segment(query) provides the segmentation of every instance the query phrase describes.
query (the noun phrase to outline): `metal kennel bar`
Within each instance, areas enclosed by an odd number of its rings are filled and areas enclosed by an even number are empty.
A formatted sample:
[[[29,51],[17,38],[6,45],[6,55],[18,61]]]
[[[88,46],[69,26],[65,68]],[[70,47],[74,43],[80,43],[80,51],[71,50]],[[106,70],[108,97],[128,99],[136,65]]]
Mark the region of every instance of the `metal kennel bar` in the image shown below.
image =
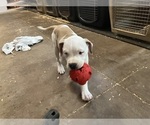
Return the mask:
[[[103,5],[103,2],[104,0],[78,0],[78,4],[81,5],[85,4],[86,5],[92,5],[90,6],[79,6],[78,9],[78,13],[79,19],[82,24],[94,26],[101,28],[104,28],[110,24],[109,17],[109,11],[108,6],[97,6],[99,5]],[[108,0],[105,0],[105,4],[106,3],[108,3]]]
[[[45,11],[44,2],[43,0],[36,0],[36,5],[37,3],[36,7],[39,12],[46,13]]]
[[[73,6],[71,6],[70,7],[71,3],[76,2],[73,0],[57,0],[58,6],[58,11],[61,17],[67,20],[72,21],[78,21],[77,11],[77,7]],[[66,6],[61,6],[61,5],[65,5]]]
[[[43,0],[44,2],[45,12],[50,15],[53,16],[58,17],[59,16],[58,11],[57,3],[56,0]]]

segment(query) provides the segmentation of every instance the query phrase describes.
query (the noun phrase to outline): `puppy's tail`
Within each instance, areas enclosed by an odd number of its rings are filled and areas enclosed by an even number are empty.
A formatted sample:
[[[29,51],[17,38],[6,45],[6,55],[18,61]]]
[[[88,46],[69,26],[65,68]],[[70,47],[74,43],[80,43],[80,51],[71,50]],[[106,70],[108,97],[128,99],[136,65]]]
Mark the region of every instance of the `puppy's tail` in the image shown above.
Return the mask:
[[[37,26],[38,29],[43,30],[47,30],[54,29],[58,26],[56,25],[52,25],[54,26],[50,26],[45,28],[41,26]]]

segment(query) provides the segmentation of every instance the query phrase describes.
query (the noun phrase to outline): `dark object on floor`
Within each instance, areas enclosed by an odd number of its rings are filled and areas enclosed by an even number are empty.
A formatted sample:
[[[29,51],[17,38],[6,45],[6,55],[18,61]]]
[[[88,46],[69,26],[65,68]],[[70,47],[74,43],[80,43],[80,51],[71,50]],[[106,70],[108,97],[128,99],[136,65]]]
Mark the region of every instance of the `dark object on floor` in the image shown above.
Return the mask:
[[[45,120],[44,125],[59,125],[59,119],[60,115],[58,111],[56,109],[52,109],[48,111],[44,118]]]
[[[46,114],[44,118],[47,119],[53,119],[51,120],[59,119],[60,115],[58,111],[56,109],[53,109],[49,110],[47,114]]]

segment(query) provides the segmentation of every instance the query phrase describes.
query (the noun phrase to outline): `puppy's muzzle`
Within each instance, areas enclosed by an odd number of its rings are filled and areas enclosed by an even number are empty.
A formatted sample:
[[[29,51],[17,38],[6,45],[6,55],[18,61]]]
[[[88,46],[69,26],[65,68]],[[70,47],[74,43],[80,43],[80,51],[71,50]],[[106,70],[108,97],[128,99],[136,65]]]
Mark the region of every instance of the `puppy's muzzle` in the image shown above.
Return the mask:
[[[69,65],[70,69],[77,69],[77,63],[70,63]]]

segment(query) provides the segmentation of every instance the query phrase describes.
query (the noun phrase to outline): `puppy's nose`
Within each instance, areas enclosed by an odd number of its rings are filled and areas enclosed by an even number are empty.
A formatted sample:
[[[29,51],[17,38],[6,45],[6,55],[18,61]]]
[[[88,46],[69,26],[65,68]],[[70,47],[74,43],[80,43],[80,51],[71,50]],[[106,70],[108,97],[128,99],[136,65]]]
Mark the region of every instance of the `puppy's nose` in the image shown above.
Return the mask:
[[[77,69],[77,64],[75,63],[70,63],[69,66],[71,69]]]

